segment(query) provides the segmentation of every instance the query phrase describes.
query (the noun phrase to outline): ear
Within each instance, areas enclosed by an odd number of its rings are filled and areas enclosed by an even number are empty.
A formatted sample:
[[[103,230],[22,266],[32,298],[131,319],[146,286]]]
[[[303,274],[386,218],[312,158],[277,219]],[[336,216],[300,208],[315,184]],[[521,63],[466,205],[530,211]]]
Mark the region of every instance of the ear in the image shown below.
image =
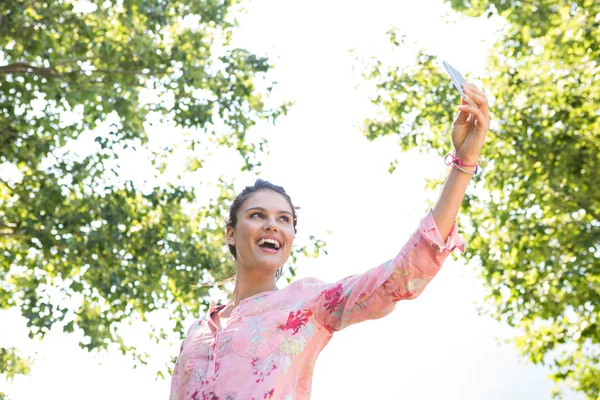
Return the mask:
[[[226,233],[227,243],[230,245],[236,245],[235,236],[235,230],[231,227],[228,226],[226,229]]]

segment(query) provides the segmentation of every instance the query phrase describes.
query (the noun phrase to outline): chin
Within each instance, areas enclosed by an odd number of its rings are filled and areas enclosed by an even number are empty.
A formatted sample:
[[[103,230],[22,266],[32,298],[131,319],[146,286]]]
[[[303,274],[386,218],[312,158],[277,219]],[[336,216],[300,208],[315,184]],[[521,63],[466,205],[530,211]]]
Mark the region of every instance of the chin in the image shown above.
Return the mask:
[[[279,268],[285,264],[289,258],[290,253],[284,254],[262,254],[258,253],[260,254],[255,255],[258,262],[262,265],[267,265],[272,266],[275,268]]]
[[[264,263],[260,263],[261,268],[267,269],[275,271],[280,268],[284,265],[284,263],[272,262],[262,262]]]

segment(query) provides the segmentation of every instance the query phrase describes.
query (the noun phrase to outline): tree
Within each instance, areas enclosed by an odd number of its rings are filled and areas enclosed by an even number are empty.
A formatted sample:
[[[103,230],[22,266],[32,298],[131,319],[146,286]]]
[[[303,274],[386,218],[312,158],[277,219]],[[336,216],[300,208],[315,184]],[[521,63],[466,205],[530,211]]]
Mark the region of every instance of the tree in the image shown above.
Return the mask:
[[[522,334],[514,340],[519,351],[533,362],[548,364],[557,383],[554,396],[560,397],[560,387],[566,385],[592,399],[600,399],[600,187],[596,176],[600,166],[600,3],[593,0],[568,1],[554,0],[511,1],[495,0],[451,0],[452,7],[472,17],[501,15],[507,22],[504,34],[492,50],[483,84],[491,102],[493,124],[484,153],[484,173],[471,187],[465,201],[466,215],[463,225],[470,225],[476,234],[470,237],[466,258],[478,260],[487,287],[490,309],[496,318],[518,328]],[[418,148],[445,155],[450,148],[449,133],[459,99],[435,55],[420,50],[414,67],[405,69],[375,61],[365,76],[377,84],[378,94],[373,100],[384,116],[365,121],[365,135],[371,140],[386,135],[397,135],[402,149]],[[390,38],[395,47],[404,45],[398,31],[390,31]]]
[[[274,121],[287,110],[288,103],[267,108],[264,99],[274,87],[267,74],[271,66],[267,59],[230,45],[235,23],[228,14],[235,1],[183,1],[135,0],[84,2],[11,0],[0,2],[0,163],[4,169],[0,181],[0,308],[19,307],[28,324],[31,337],[42,337],[55,325],[69,333],[80,328],[86,336],[81,346],[92,351],[114,345],[143,363],[145,358],[119,336],[118,324],[161,308],[170,310],[175,331],[183,333],[183,318],[204,308],[207,285],[231,275],[233,264],[224,240],[223,220],[233,195],[231,183],[221,179],[218,191],[207,204],[197,201],[197,189],[177,181],[156,187],[126,179],[120,183],[119,159],[128,149],[151,154],[156,178],[165,172],[174,144],[156,149],[150,146],[147,130],[154,123],[164,123],[186,131],[187,172],[200,180],[205,155],[199,148],[209,142],[238,153],[242,170],[257,171],[266,140],[249,138],[248,130],[260,120]],[[0,374],[26,373],[29,365],[16,348],[0,348]],[[73,143],[87,136],[96,137],[83,156],[73,150]],[[308,246],[294,251],[293,258],[302,253],[309,255]],[[324,243],[312,240],[315,256]],[[167,336],[164,331],[152,332],[157,341]]]

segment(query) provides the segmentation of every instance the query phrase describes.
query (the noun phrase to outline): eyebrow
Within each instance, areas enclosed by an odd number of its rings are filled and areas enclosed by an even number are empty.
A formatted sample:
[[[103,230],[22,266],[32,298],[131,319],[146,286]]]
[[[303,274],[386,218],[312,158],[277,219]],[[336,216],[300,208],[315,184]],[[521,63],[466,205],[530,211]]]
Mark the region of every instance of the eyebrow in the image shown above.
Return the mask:
[[[258,210],[263,212],[267,211],[264,208],[260,207],[251,207],[246,210],[246,213],[253,210]],[[293,216],[293,214],[288,211],[284,210],[279,210],[278,213],[283,214],[288,214],[291,216]]]

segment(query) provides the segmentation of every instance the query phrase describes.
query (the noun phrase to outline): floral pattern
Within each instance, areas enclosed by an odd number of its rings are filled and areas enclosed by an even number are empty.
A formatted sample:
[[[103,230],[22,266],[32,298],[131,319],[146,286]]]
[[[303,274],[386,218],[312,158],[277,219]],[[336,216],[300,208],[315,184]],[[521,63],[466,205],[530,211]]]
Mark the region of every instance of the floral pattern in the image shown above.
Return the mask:
[[[252,366],[252,373],[256,378],[255,383],[264,382],[265,378],[269,377],[273,371],[277,369],[276,359],[273,355],[269,355],[266,359],[253,358],[250,363]]]
[[[299,329],[303,328],[307,324],[312,313],[310,310],[298,310],[295,312],[290,312],[287,320],[285,324],[280,324],[278,328],[285,331],[287,330],[291,330],[293,335],[297,334]]]
[[[342,284],[339,284],[329,289],[323,290],[321,294],[322,294],[324,301],[323,305],[328,312],[333,313],[336,309],[342,302],[342,297],[343,291]]]
[[[312,376],[316,359],[334,332],[368,319],[380,318],[390,313],[398,301],[417,297],[437,273],[450,252],[457,248],[464,252],[464,242],[459,238],[456,223],[447,241],[443,243],[430,211],[421,221],[418,228],[395,258],[362,274],[348,277],[332,284],[309,278],[301,279],[278,291],[264,292],[243,300],[232,314],[226,326],[222,328],[213,314],[220,309],[212,303],[206,316],[194,323],[183,341],[173,373],[170,400],[306,400],[310,399]]]
[[[289,339],[284,339],[280,346],[280,351],[285,354],[290,355],[297,355],[301,353],[304,349],[307,342],[305,337],[301,337],[296,339],[291,338]]]

